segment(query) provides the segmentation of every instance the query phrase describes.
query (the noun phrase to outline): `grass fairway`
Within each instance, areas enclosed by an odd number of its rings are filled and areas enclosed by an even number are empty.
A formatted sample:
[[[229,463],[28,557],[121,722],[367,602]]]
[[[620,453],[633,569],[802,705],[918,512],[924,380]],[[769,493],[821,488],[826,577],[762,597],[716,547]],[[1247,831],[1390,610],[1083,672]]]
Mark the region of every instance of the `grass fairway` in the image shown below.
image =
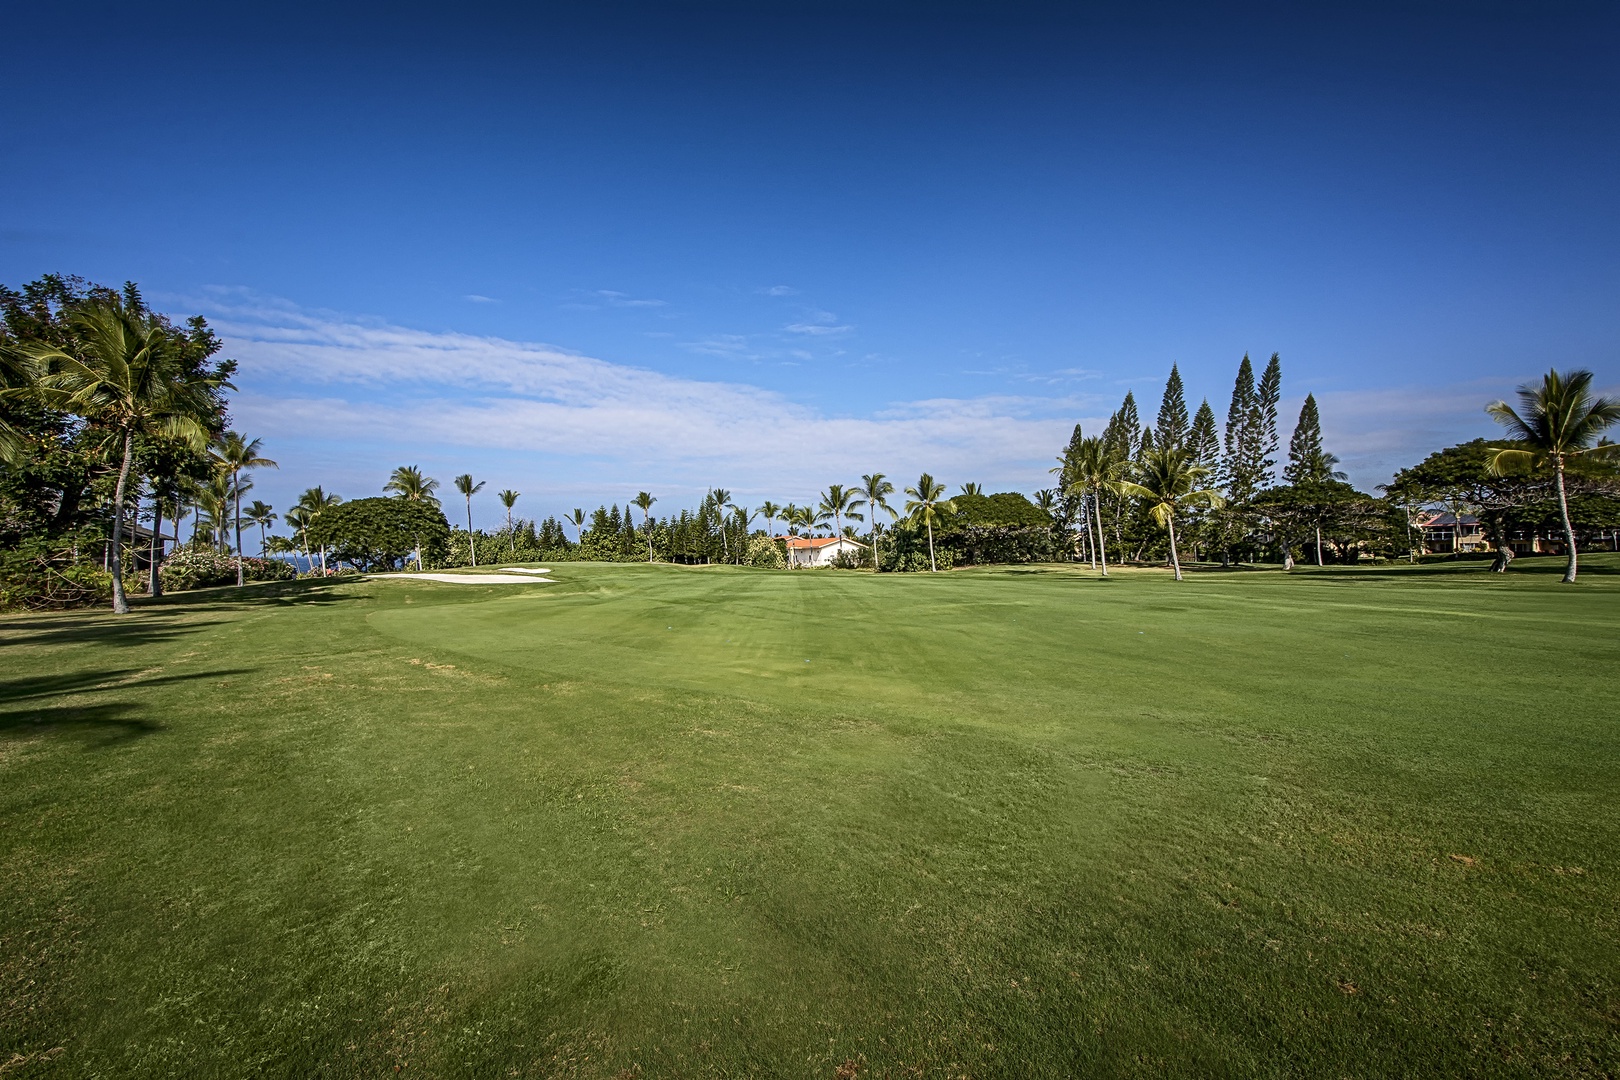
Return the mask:
[[[1560,586],[1551,560],[1525,560],[1505,579],[1465,567],[1195,575],[1179,586],[1162,573],[1010,569],[907,576],[561,564],[551,585],[462,586],[406,581],[287,585],[177,597],[121,620],[89,614],[0,620],[0,1074],[34,1076],[849,1076],[1614,1076],[1620,1041],[1620,560],[1592,557],[1577,587]]]

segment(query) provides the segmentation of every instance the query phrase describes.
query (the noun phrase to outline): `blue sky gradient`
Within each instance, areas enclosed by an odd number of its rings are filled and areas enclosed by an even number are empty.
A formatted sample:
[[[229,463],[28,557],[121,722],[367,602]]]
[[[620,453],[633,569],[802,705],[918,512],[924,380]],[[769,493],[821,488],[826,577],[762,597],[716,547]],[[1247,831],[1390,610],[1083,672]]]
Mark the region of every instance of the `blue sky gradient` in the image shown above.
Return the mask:
[[[708,484],[782,502],[873,470],[1034,491],[1073,423],[1098,424],[1131,387],[1150,419],[1171,362],[1222,417],[1239,357],[1283,354],[1286,411],[1310,390],[1321,400],[1328,443],[1365,487],[1440,444],[1492,432],[1481,406],[1551,366],[1588,366],[1614,386],[1620,285],[1620,9],[1611,4],[1134,5],[700,4],[551,7],[184,9],[19,8],[8,13],[10,55],[0,209],[0,279],[14,285],[48,271],[139,282],[166,311],[208,315],[243,362],[237,420],[283,463],[256,491],[281,507],[314,482],[353,497],[377,492],[392,465],[417,462],[444,481],[463,471],[525,492],[519,512],[542,515],[654,490],[664,509],[691,504]],[[499,504],[482,497],[477,519],[493,526]]]

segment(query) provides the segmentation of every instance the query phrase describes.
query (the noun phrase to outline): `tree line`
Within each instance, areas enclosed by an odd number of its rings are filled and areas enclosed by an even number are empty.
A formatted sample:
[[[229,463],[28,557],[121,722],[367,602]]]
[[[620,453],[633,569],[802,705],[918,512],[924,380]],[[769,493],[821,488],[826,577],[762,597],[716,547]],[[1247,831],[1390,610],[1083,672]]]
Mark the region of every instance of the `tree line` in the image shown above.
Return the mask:
[[[882,472],[827,487],[806,503],[743,505],[725,488],[708,489],[697,505],[655,517],[653,493],[537,522],[514,514],[521,493],[502,489],[505,526],[490,532],[473,528],[472,502],[487,486],[467,473],[454,478],[456,526],[445,515],[438,482],[413,465],[396,468],[377,496],[347,501],[315,485],[281,514],[261,500],[244,501],[257,470],[277,467],[258,440],[231,429],[227,408],[236,362],[217,358],[222,343],[200,316],[178,322],[151,310],[133,282],[116,291],[71,277],[47,276],[16,290],[0,286],[0,604],[67,605],[106,592],[115,611],[128,611],[125,569],[144,560],[147,591],[291,576],[290,554],[306,573],[568,559],[722,562],[779,568],[794,538],[833,535],[855,539],[838,564],[882,571],[940,570],[967,563],[1079,560],[1107,574],[1110,564],[1163,562],[1180,580],[1185,562],[1334,561],[1415,556],[1417,515],[1435,509],[1477,517],[1503,571],[1525,537],[1559,536],[1573,582],[1580,545],[1620,525],[1616,449],[1602,434],[1620,418],[1620,403],[1593,396],[1591,372],[1550,373],[1538,384],[1520,388],[1518,408],[1499,401],[1486,406],[1505,438],[1445,448],[1400,473],[1377,495],[1355,490],[1323,444],[1319,403],[1307,393],[1283,453],[1278,413],[1282,395],[1282,358],[1274,353],[1258,377],[1248,356],[1240,360],[1223,426],[1207,399],[1190,413],[1180,372],[1173,364],[1153,423],[1145,423],[1130,392],[1098,435],[1075,428],[1051,472],[1056,482],[1030,498],[965,482],[954,496],[928,472],[900,492]],[[164,553],[163,528],[191,519],[191,541]],[[258,536],[259,558],[245,553],[243,530]]]

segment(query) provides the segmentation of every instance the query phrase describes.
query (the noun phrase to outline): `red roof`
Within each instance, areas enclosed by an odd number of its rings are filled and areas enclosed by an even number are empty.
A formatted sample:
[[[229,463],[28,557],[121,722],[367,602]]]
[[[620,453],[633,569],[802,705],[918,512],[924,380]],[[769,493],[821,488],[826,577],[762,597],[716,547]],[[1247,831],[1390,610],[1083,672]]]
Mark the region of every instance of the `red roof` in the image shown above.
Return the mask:
[[[823,537],[817,538],[795,537],[788,537],[785,544],[790,550],[807,549],[819,549],[842,541],[862,546],[859,542],[845,537]]]

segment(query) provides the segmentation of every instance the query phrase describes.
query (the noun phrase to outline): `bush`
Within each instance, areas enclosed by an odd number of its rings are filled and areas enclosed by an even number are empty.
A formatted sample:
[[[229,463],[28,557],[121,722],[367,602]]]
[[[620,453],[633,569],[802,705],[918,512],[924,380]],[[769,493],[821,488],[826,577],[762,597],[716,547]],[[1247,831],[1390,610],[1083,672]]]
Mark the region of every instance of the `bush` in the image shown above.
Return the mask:
[[[170,555],[160,566],[160,579],[165,589],[184,590],[235,584],[237,577],[236,558],[210,548],[184,548]],[[248,581],[291,580],[297,576],[295,568],[285,561],[247,557],[242,560],[244,578]]]
[[[16,549],[0,553],[0,608],[21,608],[31,610],[56,610],[102,603],[111,598],[112,576],[97,565],[73,561],[71,550],[53,551],[41,537],[26,541]]]
[[[745,558],[746,563],[751,566],[767,569],[786,569],[786,562],[781,543],[767,536],[756,536],[750,539]]]

